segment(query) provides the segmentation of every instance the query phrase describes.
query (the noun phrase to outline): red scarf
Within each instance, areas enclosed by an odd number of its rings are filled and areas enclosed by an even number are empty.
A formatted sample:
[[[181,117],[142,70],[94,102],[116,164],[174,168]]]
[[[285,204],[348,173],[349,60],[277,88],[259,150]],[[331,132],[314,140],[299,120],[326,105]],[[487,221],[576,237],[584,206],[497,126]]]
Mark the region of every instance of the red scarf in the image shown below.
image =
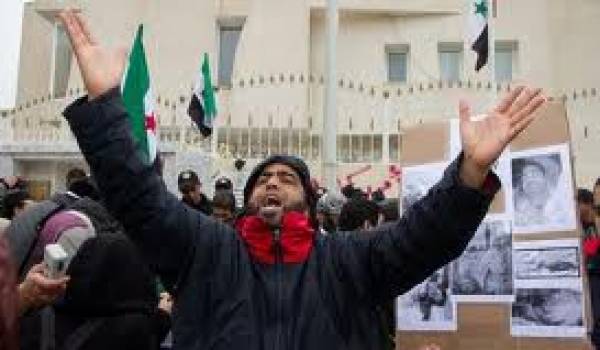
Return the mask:
[[[299,212],[289,212],[283,215],[280,236],[281,251],[284,263],[301,263],[307,260],[309,254],[313,246],[314,235],[314,231],[307,216]],[[267,224],[260,218],[256,216],[247,216],[240,219],[236,225],[237,230],[246,244],[252,257],[259,262],[267,264],[274,264],[276,260],[276,251],[273,233]]]
[[[592,237],[585,239],[583,243],[583,249],[584,255],[586,258],[590,258],[596,255],[597,254],[600,247],[600,238]]]

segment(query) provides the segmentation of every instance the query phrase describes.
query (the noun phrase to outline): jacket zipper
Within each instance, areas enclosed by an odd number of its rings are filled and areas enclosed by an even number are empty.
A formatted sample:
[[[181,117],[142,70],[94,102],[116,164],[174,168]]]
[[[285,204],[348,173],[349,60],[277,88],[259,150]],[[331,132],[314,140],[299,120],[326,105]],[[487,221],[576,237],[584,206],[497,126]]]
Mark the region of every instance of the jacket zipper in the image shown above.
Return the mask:
[[[276,319],[277,324],[276,327],[276,331],[274,348],[275,350],[282,349],[281,345],[282,331],[282,255],[281,236],[281,232],[279,228],[278,228],[273,231],[274,238],[276,277],[277,290]]]

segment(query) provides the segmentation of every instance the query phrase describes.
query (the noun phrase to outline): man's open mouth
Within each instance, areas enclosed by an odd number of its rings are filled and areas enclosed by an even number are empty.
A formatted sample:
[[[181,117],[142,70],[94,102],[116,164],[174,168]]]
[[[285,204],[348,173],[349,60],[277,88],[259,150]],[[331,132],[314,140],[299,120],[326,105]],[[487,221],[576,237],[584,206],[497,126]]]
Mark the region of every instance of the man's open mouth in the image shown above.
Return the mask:
[[[281,201],[277,196],[269,195],[266,198],[264,206],[267,207],[269,207],[278,208],[282,206],[282,202]]]

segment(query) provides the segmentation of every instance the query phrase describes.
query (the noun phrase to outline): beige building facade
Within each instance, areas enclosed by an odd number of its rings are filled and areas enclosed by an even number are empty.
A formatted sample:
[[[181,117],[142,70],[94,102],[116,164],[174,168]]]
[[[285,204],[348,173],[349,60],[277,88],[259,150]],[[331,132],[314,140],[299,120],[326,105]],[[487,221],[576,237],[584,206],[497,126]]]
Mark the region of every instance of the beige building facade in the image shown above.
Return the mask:
[[[298,154],[309,162],[316,178],[320,178],[326,36],[325,23],[325,0],[179,0],[173,1],[117,0],[37,1],[25,5],[16,109],[0,112],[0,175],[15,173],[31,178],[50,191],[61,189],[67,168],[83,162],[67,126],[60,114],[65,105],[84,94],[80,76],[64,34],[52,16],[64,5],[82,9],[101,42],[111,46],[130,46],[137,24],[145,23],[145,42],[159,122],[160,149],[166,164],[165,179],[173,190],[177,172],[188,167],[200,172],[210,194],[211,183],[218,175],[230,176],[239,188],[252,165],[272,152]],[[482,113],[518,81],[543,87],[550,96],[565,102],[570,123],[577,185],[589,187],[600,174],[600,39],[600,3],[592,0],[490,0],[492,42],[495,49],[491,64],[479,73],[474,72],[475,58],[465,41],[468,2],[453,0],[340,0],[337,48],[337,86],[338,176],[342,184],[349,177],[364,189],[381,187],[391,178],[390,166],[402,165],[400,142],[404,129],[419,123],[455,118],[458,98],[468,98],[477,113]],[[185,113],[203,52],[208,52],[217,92],[219,113],[213,138],[202,140]],[[233,159],[244,158],[249,163],[241,172],[233,168]],[[398,195],[394,183],[386,195]]]

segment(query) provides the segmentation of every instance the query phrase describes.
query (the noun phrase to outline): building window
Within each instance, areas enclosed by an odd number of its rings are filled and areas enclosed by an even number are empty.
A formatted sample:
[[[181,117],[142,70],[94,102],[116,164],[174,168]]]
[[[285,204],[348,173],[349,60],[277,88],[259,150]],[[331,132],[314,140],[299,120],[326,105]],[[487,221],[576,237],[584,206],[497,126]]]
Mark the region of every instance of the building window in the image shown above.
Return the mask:
[[[280,132],[281,134],[281,153],[283,154],[290,155],[291,153],[291,134],[292,130],[287,128],[283,128]]]
[[[54,31],[54,43],[52,63],[53,67],[51,85],[52,96],[55,98],[62,98],[66,97],[70,71],[72,54],[71,48],[68,37],[63,26],[56,23]]]
[[[388,82],[407,82],[408,70],[408,63],[409,45],[392,45],[386,47],[387,64],[388,72]]]
[[[312,151],[312,158],[315,159],[320,159],[320,152],[321,154],[320,143],[321,139],[320,138],[318,135],[313,135],[312,137],[311,135]]]
[[[438,46],[440,69],[440,79],[443,81],[460,81],[462,71],[463,49],[463,43],[440,43]]]
[[[373,161],[377,162],[382,160],[382,135],[375,135],[374,138],[373,142],[374,148]]]
[[[248,151],[250,147],[249,135],[251,129],[249,128],[243,128],[240,130],[241,136],[240,149],[239,147],[238,151],[242,158],[243,157],[249,157],[249,153]]]
[[[389,156],[390,162],[398,162],[400,159],[400,139],[399,135],[395,135],[391,134],[393,135],[389,135],[389,152],[390,152]]]
[[[303,131],[301,135],[302,139],[301,138],[302,143],[301,152],[301,156],[304,158],[308,158],[313,156],[309,154],[310,148],[309,150],[310,142],[310,136],[309,132],[305,130],[306,131]]]
[[[338,144],[338,152],[337,157],[338,155],[338,161],[344,162],[346,163],[350,161],[350,135],[344,134],[340,135],[339,134],[337,140]]]
[[[230,134],[229,149],[232,155],[236,157],[240,156],[240,152],[241,148],[240,141],[241,134],[239,129],[235,128],[231,128],[230,130]]]
[[[365,162],[372,161],[373,137],[372,135],[363,135],[361,140],[362,144],[362,152],[361,156],[360,161]]]
[[[261,137],[262,137],[261,130],[260,128],[249,128],[250,136],[249,138],[250,142],[250,157],[253,158],[259,158],[263,150],[263,145]]]
[[[230,87],[231,83],[232,73],[235,60],[235,55],[242,29],[242,24],[232,25],[221,24],[219,34],[220,34],[219,45],[219,64],[218,68],[219,86]]]
[[[293,129],[291,130],[292,134],[292,138],[291,136],[292,144],[292,151],[291,149],[292,154],[297,156],[301,156],[300,151],[300,130],[298,129]]]
[[[362,155],[362,136],[360,135],[351,135],[351,162],[354,163],[360,162],[362,158],[361,153]]]
[[[517,52],[517,42],[496,42],[495,47],[495,77],[496,81],[501,82],[508,82],[513,80],[515,71]]]
[[[278,128],[271,128],[269,132],[270,152],[270,154],[279,154],[282,152],[280,146],[281,139],[280,138],[280,129]]]

